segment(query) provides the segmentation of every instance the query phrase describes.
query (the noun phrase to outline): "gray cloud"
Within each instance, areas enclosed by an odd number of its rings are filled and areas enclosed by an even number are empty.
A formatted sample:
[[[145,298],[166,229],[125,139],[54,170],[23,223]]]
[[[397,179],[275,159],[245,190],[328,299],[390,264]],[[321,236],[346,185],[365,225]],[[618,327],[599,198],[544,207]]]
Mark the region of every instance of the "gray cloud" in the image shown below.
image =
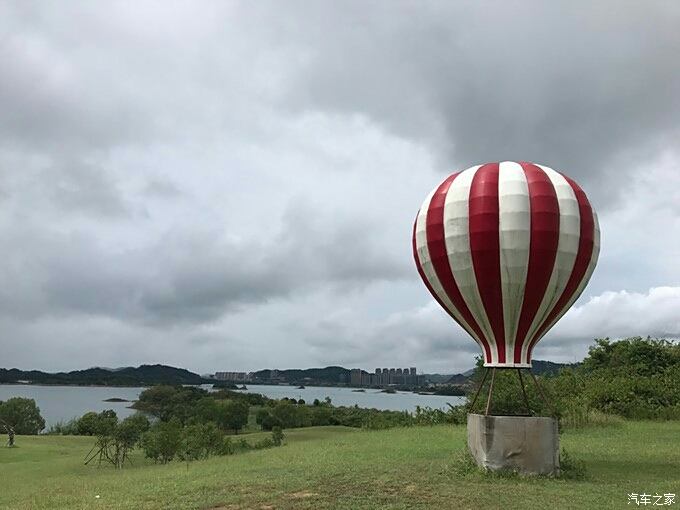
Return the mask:
[[[480,2],[473,4],[430,2],[257,3],[187,2],[101,5],[83,1],[57,5],[19,0],[0,4],[0,247],[0,319],[7,364],[56,369],[149,362],[189,363],[194,370],[343,363],[360,365],[413,364],[434,369],[466,368],[476,345],[458,334],[421,285],[411,262],[410,231],[417,206],[445,172],[490,160],[529,159],[559,168],[581,181],[600,213],[604,244],[598,269],[579,305],[612,316],[636,299],[667,311],[637,325],[623,321],[603,322],[581,310],[582,330],[568,318],[545,355],[564,360],[583,353],[585,342],[596,335],[676,334],[667,313],[676,298],[647,289],[680,286],[679,196],[680,159],[674,144],[680,129],[679,86],[680,10],[674,3]]]
[[[675,27],[680,20],[680,8],[675,3],[599,2],[596,6],[583,3],[507,2],[402,4],[396,17],[393,3],[356,3],[299,5],[299,10],[289,10],[280,24],[285,35],[307,48],[308,62],[291,93],[300,108],[366,115],[401,136],[421,140],[437,149],[448,172],[455,165],[469,166],[476,163],[509,159],[544,162],[580,179],[602,203],[613,197],[633,170],[632,159],[647,158],[679,133],[680,104],[674,98],[680,86],[680,68],[670,64],[680,52],[680,35]],[[313,22],[296,24],[290,20],[304,18]]]
[[[108,250],[87,233],[77,232],[48,236],[38,230],[3,239],[6,251],[15,263],[5,269],[6,292],[0,292],[0,313],[25,314],[30,317],[56,313],[98,315],[169,327],[177,322],[198,322],[215,320],[228,311],[325,285],[343,292],[367,286],[377,281],[399,280],[410,274],[410,269],[382,256],[377,240],[381,237],[377,229],[339,219],[321,215],[312,207],[298,204],[285,215],[282,230],[271,239],[251,239],[238,242],[227,240],[221,232],[207,230],[171,231],[144,249]],[[25,289],[24,300],[17,296],[16,289]]]

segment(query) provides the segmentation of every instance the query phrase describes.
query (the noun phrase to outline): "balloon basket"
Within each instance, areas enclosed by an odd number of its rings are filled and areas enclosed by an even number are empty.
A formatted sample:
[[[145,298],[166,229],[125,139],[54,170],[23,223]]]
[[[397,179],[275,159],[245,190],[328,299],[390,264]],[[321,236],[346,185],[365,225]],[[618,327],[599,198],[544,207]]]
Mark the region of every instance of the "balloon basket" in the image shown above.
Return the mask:
[[[550,417],[516,416],[500,416],[476,414],[468,414],[467,420],[468,448],[478,466],[486,470],[518,472],[523,475],[540,475],[555,476],[559,475],[559,439],[557,419]]]
[[[492,368],[487,368],[470,406],[467,418],[468,448],[478,466],[490,471],[513,471],[525,475],[542,475],[555,476],[559,475],[559,439],[558,422],[555,411],[535,376],[528,371],[536,386],[539,394],[553,414],[551,417],[533,416],[528,398],[522,373],[523,368]],[[496,369],[516,371],[527,415],[491,415]],[[491,376],[484,414],[477,414],[473,411],[490,372]]]

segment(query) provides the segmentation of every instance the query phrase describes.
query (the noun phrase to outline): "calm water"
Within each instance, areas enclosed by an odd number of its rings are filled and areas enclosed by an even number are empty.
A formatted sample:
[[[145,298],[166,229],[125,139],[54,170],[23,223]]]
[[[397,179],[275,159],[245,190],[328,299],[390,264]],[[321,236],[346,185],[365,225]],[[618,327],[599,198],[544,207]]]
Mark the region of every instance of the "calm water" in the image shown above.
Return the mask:
[[[356,392],[349,388],[322,387],[308,386],[303,389],[298,389],[294,386],[284,386],[250,385],[246,391],[250,393],[259,393],[272,398],[279,398],[286,397],[298,399],[304,399],[306,403],[311,404],[315,399],[324,400],[327,396],[331,398],[333,404],[339,406],[352,406],[356,404],[361,407],[385,410],[415,411],[416,406],[444,409],[448,409],[447,403],[457,405],[464,402],[464,397],[429,395],[423,395],[407,392],[398,392],[394,394],[387,394],[375,389],[365,389],[365,392]]]
[[[134,409],[128,409],[132,402],[103,402],[109,398],[122,398],[134,402],[144,388],[138,388],[20,385],[0,385],[0,400],[6,400],[12,397],[34,398],[48,426],[80,416],[89,411],[99,412],[108,409],[113,409],[121,419],[134,413]],[[317,387],[309,386],[304,389],[298,389],[294,386],[251,385],[246,391],[250,393],[259,393],[272,398],[280,398],[285,397],[303,399],[310,404],[316,399],[323,400],[329,396],[334,405],[354,406],[390,410],[399,410],[414,411],[416,406],[446,409],[448,402],[455,406],[463,401],[462,397],[423,395],[405,392],[399,392],[395,394],[386,394],[374,389],[367,389],[363,392],[355,392],[350,388]],[[210,385],[203,385],[205,389],[210,389]]]
[[[138,396],[144,388],[122,387],[94,387],[64,386],[14,385],[0,385],[0,400],[6,400],[12,397],[18,397],[31,398],[35,400],[46,423],[46,428],[58,422],[63,422],[82,415],[89,411],[99,412],[108,409],[113,409],[117,414],[119,418],[124,418],[134,413],[133,409],[128,408],[133,402],[103,402],[109,398],[121,398],[132,401],[136,400]]]

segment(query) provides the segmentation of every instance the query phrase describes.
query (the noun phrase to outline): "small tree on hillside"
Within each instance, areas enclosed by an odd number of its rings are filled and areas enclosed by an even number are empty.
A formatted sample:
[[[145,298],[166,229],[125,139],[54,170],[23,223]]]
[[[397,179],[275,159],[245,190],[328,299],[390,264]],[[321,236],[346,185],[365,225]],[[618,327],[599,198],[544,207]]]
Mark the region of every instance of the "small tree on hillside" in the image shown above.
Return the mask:
[[[0,401],[0,418],[6,430],[12,429],[13,434],[36,435],[45,428],[45,421],[40,414],[40,410],[33,399],[14,397],[4,402]]]
[[[140,446],[144,451],[146,457],[154,460],[154,462],[164,464],[170,461],[177,455],[182,443],[182,425],[176,420],[172,420],[168,422],[159,422],[153,425],[147,432],[142,435],[140,442]]]
[[[120,470],[127,459],[129,462],[129,453],[135,446],[143,433],[149,429],[149,421],[142,415],[134,415],[125,419],[116,426],[112,433],[108,458],[113,465]]]

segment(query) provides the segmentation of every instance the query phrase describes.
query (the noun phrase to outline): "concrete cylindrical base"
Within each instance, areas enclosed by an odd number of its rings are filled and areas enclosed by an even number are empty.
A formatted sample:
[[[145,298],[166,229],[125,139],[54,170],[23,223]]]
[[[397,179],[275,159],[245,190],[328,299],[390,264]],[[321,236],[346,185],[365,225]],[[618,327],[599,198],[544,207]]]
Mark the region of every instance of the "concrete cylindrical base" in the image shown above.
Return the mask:
[[[494,471],[503,470],[510,470],[529,475],[559,475],[559,438],[557,420],[549,417],[500,416],[468,414],[467,426],[468,434],[468,447],[477,464],[481,467]]]

